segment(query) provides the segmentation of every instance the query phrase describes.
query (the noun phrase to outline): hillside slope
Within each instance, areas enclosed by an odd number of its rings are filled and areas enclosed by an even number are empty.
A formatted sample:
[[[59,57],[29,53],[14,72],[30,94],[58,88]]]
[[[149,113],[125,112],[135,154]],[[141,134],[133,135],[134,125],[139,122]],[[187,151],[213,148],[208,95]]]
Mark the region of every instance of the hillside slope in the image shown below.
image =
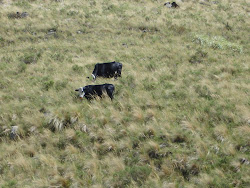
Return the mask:
[[[162,0],[73,0],[0,0],[0,187],[160,187],[249,187],[250,183],[249,153],[250,149],[250,112],[249,29],[250,21],[249,17],[250,5],[246,0],[189,0],[177,1],[180,7],[176,9],[167,8]],[[89,84],[102,84],[111,83],[115,85],[115,93],[113,102],[107,98],[94,100],[90,102],[78,99],[75,89]],[[123,63],[122,77],[117,80],[98,78],[95,83],[85,77],[90,76],[96,63],[115,61]],[[17,135],[10,137],[12,126],[18,126]],[[28,15],[20,16],[26,11]]]

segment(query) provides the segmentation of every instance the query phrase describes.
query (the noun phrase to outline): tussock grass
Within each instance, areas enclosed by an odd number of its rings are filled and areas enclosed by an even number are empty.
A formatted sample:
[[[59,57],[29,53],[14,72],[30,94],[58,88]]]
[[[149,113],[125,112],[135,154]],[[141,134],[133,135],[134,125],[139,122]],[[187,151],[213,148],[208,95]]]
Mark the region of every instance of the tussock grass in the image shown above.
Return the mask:
[[[0,5],[0,166],[0,187],[202,187],[247,187],[250,181],[249,170],[250,117],[249,108],[249,46],[248,31],[249,20],[247,16],[249,4],[247,1],[226,0],[206,1],[206,5],[190,0],[179,3],[180,9],[169,9],[163,6],[166,1],[125,1],[111,0],[71,1],[1,0]],[[114,101],[106,98],[89,101],[78,99],[75,89],[86,85],[109,83],[115,84]],[[123,63],[122,77],[117,80],[100,78],[93,82],[85,77],[92,75],[95,63],[115,61]],[[15,139],[11,139],[10,135],[12,126],[18,126]],[[17,12],[27,12],[28,16],[22,18],[15,16]]]

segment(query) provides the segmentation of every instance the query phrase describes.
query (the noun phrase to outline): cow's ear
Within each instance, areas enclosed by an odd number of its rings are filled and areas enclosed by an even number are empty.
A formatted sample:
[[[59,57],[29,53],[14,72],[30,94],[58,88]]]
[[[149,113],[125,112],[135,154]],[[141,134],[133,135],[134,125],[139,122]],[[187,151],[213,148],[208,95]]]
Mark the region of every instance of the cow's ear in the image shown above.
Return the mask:
[[[79,89],[74,90],[77,91],[79,91]]]

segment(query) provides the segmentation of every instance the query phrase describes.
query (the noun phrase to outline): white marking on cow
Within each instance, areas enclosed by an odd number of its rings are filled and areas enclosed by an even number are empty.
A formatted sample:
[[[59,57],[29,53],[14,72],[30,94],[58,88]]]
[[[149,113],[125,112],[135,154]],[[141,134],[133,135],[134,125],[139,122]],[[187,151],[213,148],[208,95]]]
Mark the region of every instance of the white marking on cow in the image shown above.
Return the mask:
[[[83,91],[83,87],[79,88],[79,97],[82,98],[85,96],[85,92]]]

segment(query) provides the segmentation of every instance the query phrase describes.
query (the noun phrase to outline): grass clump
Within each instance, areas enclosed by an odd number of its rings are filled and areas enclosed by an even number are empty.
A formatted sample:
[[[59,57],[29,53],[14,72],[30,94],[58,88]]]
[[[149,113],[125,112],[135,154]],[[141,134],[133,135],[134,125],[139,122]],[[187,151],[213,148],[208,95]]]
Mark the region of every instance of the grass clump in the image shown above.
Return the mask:
[[[128,167],[123,170],[124,171],[116,172],[114,175],[114,180],[116,184],[115,186],[118,187],[125,187],[130,185],[131,183],[131,181],[135,181],[138,185],[142,185],[145,180],[147,179],[151,172],[151,168],[150,168],[147,166],[134,166],[132,167]]]
[[[202,46],[206,46],[211,47],[215,49],[228,50],[230,50],[234,52],[243,53],[243,47],[241,45],[233,43],[228,41],[224,38],[220,36],[215,36],[211,37],[209,36],[196,34],[193,38],[193,42],[200,44]]]

